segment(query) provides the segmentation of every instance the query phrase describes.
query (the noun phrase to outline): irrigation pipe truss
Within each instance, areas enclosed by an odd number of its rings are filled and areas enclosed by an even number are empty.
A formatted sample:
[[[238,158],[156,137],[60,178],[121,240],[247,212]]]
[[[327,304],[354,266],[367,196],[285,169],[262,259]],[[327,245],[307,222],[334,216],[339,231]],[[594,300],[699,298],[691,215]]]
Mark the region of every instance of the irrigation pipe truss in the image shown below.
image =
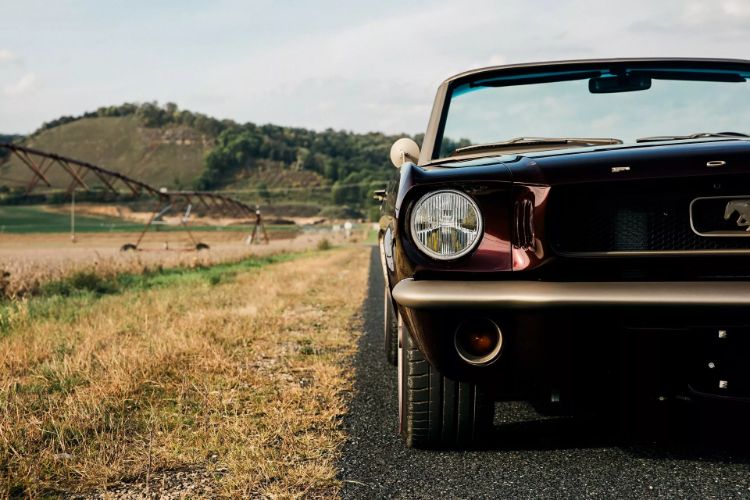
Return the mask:
[[[0,142],[0,148],[8,151],[22,162],[34,174],[26,186],[26,192],[30,193],[41,185],[53,187],[48,174],[55,168],[64,172],[71,179],[67,189],[70,194],[75,190],[93,191],[90,180],[98,181],[107,191],[120,196],[123,188],[134,196],[148,195],[158,199],[162,203],[171,205],[182,201],[194,206],[200,203],[209,213],[229,217],[256,217],[256,208],[231,197],[208,191],[165,191],[118,172],[86,162],[16,144]]]

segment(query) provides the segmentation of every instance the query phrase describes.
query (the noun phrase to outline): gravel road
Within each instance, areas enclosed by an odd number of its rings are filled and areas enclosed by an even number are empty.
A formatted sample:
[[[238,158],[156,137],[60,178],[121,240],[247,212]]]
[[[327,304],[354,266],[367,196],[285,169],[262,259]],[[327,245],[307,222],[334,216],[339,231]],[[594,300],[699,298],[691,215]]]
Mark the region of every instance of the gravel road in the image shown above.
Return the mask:
[[[396,370],[385,363],[382,342],[383,281],[376,250],[372,251],[369,295],[364,307],[364,329],[355,363],[356,371],[355,393],[344,424],[349,436],[340,465],[339,476],[344,482],[343,497],[348,498],[398,497],[421,498],[535,497],[599,497],[613,498],[654,497],[750,498],[750,418],[725,414],[697,417],[684,411],[678,412],[678,422],[659,420],[646,430],[634,430],[605,419],[580,421],[566,418],[547,418],[539,416],[527,405],[519,403],[498,403],[494,433],[484,449],[472,451],[424,451],[406,449],[397,434]]]

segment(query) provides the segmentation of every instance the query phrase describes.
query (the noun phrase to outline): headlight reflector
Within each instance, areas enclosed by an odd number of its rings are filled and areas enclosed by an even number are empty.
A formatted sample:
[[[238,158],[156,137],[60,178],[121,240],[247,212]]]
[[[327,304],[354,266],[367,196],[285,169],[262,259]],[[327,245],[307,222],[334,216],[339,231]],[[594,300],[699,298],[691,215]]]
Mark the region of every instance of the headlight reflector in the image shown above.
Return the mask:
[[[464,194],[454,190],[442,190],[427,194],[418,200],[412,212],[411,221],[411,228],[412,236],[419,249],[432,258],[443,260],[455,259],[464,255],[469,252],[478,244],[482,234],[482,219],[476,203]]]

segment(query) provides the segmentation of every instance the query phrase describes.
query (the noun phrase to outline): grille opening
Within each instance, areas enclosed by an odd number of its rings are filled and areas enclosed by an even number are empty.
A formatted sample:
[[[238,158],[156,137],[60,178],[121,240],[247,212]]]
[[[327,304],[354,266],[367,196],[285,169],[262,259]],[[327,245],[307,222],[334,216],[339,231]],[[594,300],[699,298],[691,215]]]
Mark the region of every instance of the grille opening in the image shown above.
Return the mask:
[[[693,231],[690,224],[690,204],[695,198],[703,196],[739,195],[750,193],[750,180],[745,175],[741,178],[725,178],[720,181],[705,178],[640,181],[553,187],[550,198],[549,213],[550,220],[549,229],[552,248],[559,254],[570,254],[618,252],[668,252],[673,251],[750,250],[750,238],[735,237],[719,238],[700,236]],[[722,212],[715,217],[724,217]]]

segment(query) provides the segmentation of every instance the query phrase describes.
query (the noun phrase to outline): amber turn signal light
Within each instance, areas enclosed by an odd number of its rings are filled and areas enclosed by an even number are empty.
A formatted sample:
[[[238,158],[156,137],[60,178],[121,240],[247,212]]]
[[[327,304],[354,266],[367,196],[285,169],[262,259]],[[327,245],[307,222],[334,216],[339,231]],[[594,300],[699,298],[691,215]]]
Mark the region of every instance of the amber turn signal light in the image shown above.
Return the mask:
[[[493,362],[498,358],[502,348],[503,340],[501,331],[497,325],[491,320],[482,318],[483,319],[473,319],[462,322],[458,327],[455,333],[455,347],[460,357],[469,363],[475,365],[485,365]]]

